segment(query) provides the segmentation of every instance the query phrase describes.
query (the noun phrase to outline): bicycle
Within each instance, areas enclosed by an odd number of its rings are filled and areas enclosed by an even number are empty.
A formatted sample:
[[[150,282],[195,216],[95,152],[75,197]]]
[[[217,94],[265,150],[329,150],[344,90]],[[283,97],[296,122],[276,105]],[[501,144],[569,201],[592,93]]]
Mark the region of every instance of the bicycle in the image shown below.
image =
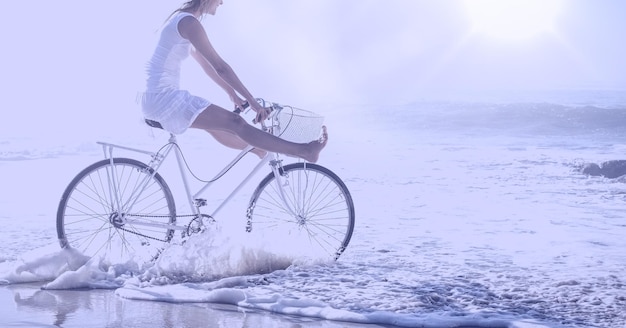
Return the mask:
[[[279,154],[268,152],[252,170],[210,215],[202,213],[201,208],[207,205],[207,200],[200,197],[213,183],[221,178],[243,158],[253,147],[245,148],[211,180],[203,182],[204,186],[195,193],[191,191],[186,170],[191,172],[175,135],[171,133],[168,142],[155,152],[102,142],[97,143],[102,146],[105,158],[83,169],[69,184],[62,195],[57,212],[57,236],[61,247],[77,249],[86,256],[117,256],[121,259],[127,259],[140,253],[154,261],[179,230],[183,239],[206,229],[205,221],[212,222],[222,208],[267,164],[271,171],[261,181],[252,194],[245,213],[245,232],[280,232],[308,239],[308,247],[337,261],[349,244],[355,224],[355,211],[352,198],[345,184],[335,173],[318,164],[299,162],[283,165]],[[313,140],[319,137],[323,117],[309,111],[258,99],[264,106],[271,108],[271,114],[262,126],[263,130],[290,141],[301,142]],[[157,171],[173,151],[191,210],[185,214],[177,213],[173,195],[167,183]],[[147,163],[132,158],[113,157],[114,148],[151,156]],[[158,122],[145,120],[152,128],[162,128]],[[181,218],[189,218],[187,224],[178,224]]]

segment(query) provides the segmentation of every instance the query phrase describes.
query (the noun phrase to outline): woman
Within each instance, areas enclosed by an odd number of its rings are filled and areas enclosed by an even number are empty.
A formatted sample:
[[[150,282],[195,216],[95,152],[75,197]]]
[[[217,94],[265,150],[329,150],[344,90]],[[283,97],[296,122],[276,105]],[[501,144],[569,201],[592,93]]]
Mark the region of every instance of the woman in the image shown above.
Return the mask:
[[[242,83],[229,65],[220,57],[212,46],[199,19],[206,14],[214,15],[223,0],[193,0],[187,2],[172,14],[162,31],[158,45],[148,65],[148,74],[147,87],[142,100],[143,115],[148,119],[159,122],[165,130],[177,134],[183,133],[189,127],[205,130],[215,137],[220,143],[232,148],[243,149],[249,144],[256,148],[252,151],[261,157],[268,151],[280,153],[302,158],[310,162],[317,162],[321,150],[325,147],[328,137],[324,126],[321,140],[302,144],[289,142],[262,131],[248,124],[239,115],[213,104],[206,100],[179,88],[181,62],[191,53],[209,77],[227,93],[236,108],[242,108],[246,101],[257,114],[257,122],[266,119],[269,114],[269,110],[260,106],[252,95]]]

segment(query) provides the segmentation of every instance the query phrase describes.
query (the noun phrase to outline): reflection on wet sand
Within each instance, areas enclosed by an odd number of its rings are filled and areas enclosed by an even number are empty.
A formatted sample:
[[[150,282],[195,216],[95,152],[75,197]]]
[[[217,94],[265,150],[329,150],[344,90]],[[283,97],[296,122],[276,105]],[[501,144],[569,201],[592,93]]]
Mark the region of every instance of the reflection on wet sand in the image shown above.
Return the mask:
[[[220,328],[243,327],[285,327],[289,328],[320,327],[326,328],[359,327],[355,324],[328,321],[311,318],[293,317],[249,310],[230,305],[199,303],[187,303],[183,304],[156,302],[148,302],[127,300],[116,296],[113,290],[41,290],[41,284],[18,284],[0,287],[0,326],[23,327],[82,327],[105,327],[109,328],[126,327],[174,328],[189,327],[215,327]]]

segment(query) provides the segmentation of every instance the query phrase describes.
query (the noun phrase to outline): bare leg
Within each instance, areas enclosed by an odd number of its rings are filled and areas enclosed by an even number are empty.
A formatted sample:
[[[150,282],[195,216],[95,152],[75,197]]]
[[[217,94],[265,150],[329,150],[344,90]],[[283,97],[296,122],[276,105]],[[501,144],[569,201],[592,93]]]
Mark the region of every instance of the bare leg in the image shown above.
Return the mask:
[[[220,143],[225,146],[232,148],[241,150],[248,146],[248,144],[236,135],[230,132],[218,130],[205,130],[209,133]],[[256,148],[252,148],[251,152],[257,155],[259,158],[263,158],[267,152],[264,150]]]
[[[248,144],[267,151],[285,154],[302,158],[310,162],[315,162],[319,159],[319,154],[326,145],[328,138],[325,127],[322,140],[302,144],[290,142],[279,138],[255,128],[244,121],[242,117],[218,106],[212,104],[198,116],[190,127],[208,130],[213,130],[226,131],[236,135]]]

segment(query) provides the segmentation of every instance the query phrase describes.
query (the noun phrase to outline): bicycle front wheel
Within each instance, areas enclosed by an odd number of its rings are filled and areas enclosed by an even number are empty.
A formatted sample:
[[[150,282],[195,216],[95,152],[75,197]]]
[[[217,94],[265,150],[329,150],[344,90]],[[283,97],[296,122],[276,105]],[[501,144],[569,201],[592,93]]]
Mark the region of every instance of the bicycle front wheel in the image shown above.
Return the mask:
[[[347,188],[338,176],[326,168],[319,165],[307,163],[293,163],[279,169],[280,176],[277,180],[273,172],[263,179],[253,194],[249,206],[247,216],[247,231],[258,233],[263,236],[265,241],[275,241],[282,242],[283,246],[295,251],[299,254],[306,255],[329,257],[335,260],[343,253],[350,241],[353,232],[355,221],[355,213],[353,201]]]
[[[176,223],[176,214],[174,200],[168,186],[158,173],[154,174],[153,170],[145,164],[132,159],[122,158],[114,158],[113,163],[108,159],[94,163],[79,173],[67,187],[61,199],[57,213],[57,235],[62,248],[71,247],[90,257],[98,255],[113,261],[127,261],[132,258],[139,260],[152,260],[158,255],[165,243],[170,241],[174,232],[168,226]]]

